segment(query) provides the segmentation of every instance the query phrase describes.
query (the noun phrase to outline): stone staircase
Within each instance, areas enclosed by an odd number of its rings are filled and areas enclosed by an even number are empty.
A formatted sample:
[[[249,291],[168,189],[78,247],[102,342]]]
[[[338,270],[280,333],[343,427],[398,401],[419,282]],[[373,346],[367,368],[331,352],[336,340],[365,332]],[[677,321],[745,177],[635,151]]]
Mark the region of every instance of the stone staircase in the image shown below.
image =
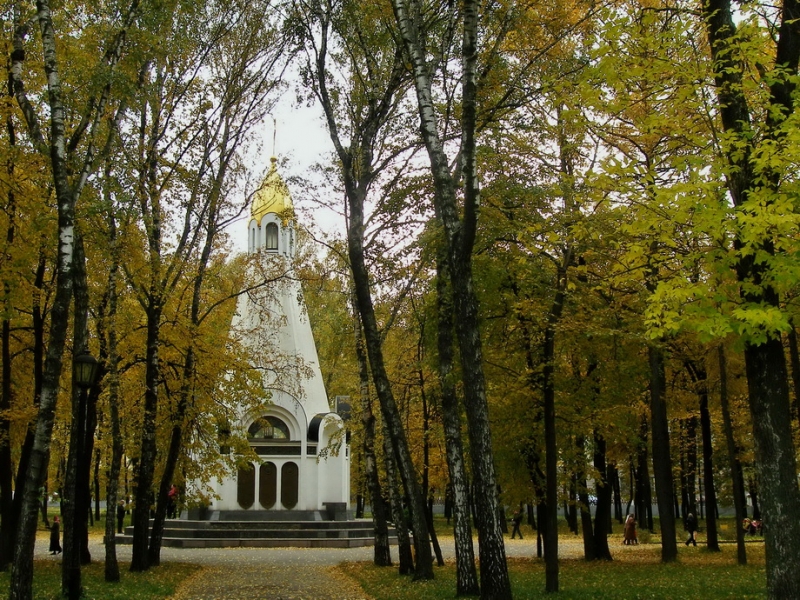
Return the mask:
[[[327,514],[315,511],[240,511],[226,513],[218,510],[208,514],[206,519],[198,520],[182,519],[168,519],[165,523],[162,542],[163,547],[200,548],[246,547],[253,548],[286,547],[317,548],[348,548],[374,545],[373,526],[371,519],[345,520],[327,520]],[[133,527],[127,526],[123,535],[116,534],[117,544],[131,544]]]

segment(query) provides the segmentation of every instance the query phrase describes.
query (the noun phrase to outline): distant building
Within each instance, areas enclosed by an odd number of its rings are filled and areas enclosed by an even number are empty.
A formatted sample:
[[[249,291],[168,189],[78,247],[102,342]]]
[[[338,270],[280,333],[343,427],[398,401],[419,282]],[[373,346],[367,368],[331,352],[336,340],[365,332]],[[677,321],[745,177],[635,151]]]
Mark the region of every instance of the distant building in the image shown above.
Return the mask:
[[[249,254],[258,254],[262,260],[283,268],[286,274],[277,285],[271,285],[267,295],[244,294],[240,297],[233,325],[245,333],[246,342],[251,348],[268,347],[281,356],[285,364],[279,376],[271,369],[264,369],[264,384],[271,396],[269,402],[256,408],[244,401],[238,406],[239,420],[258,459],[229,477],[211,485],[219,498],[211,501],[210,511],[324,511],[328,502],[349,508],[349,448],[346,442],[342,418],[330,409],[310,324],[304,306],[300,285],[293,273],[295,257],[295,218],[289,189],[276,170],[276,159],[272,157],[272,165],[261,187],[254,196],[247,230]]]

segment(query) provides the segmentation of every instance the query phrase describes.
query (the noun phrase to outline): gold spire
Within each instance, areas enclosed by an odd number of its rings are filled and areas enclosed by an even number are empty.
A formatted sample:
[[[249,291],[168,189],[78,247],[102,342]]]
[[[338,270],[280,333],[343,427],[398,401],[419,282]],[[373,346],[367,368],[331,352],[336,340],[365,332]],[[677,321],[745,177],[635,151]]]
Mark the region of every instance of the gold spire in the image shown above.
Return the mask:
[[[277,157],[272,156],[271,161],[271,167],[260,187],[254,194],[251,209],[251,215],[260,225],[262,217],[269,213],[278,214],[284,222],[293,216],[293,206],[289,190],[285,183],[276,170]]]

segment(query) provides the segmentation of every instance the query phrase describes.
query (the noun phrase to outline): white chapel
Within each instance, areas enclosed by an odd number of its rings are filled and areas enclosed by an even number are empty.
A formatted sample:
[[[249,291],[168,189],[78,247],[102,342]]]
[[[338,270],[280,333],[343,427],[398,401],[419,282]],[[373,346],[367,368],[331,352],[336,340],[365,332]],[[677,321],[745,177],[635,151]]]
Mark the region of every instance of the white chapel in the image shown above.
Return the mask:
[[[264,370],[264,385],[270,395],[269,401],[258,407],[243,402],[237,408],[239,423],[258,459],[227,477],[212,484],[216,497],[211,500],[211,518],[253,518],[264,511],[293,511],[294,516],[306,512],[303,518],[314,518],[314,514],[338,512],[337,521],[349,507],[350,488],[349,473],[349,448],[345,439],[343,419],[331,409],[324,385],[313,335],[303,301],[300,284],[294,276],[295,244],[295,220],[290,191],[276,169],[277,159],[272,158],[271,169],[253,198],[247,231],[248,253],[261,260],[283,265],[284,275],[265,300],[258,301],[251,293],[240,296],[233,325],[246,333],[248,344],[255,348],[266,343],[288,361],[289,369],[284,368],[281,381],[270,368]],[[286,371],[291,372],[293,381],[286,382]]]

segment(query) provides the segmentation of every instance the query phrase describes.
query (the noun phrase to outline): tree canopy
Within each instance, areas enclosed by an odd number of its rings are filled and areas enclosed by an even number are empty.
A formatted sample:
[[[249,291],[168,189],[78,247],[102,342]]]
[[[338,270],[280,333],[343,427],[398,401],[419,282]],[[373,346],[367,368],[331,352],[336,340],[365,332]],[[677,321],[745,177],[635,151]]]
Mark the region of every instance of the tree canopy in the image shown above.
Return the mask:
[[[343,217],[322,233],[311,215],[302,219],[300,274],[329,396],[348,396],[361,418],[351,420],[354,492],[383,489],[411,502],[417,578],[433,577],[425,513],[429,497],[455,502],[459,592],[510,598],[501,531],[503,509],[528,504],[544,540],[548,591],[558,591],[557,511],[562,507],[573,531],[583,533],[587,559],[614,559],[605,535],[629,511],[652,530],[654,501],[660,506],[664,562],[676,557],[673,520],[697,511],[699,496],[765,520],[768,597],[800,597],[800,496],[797,461],[800,409],[798,214],[800,5],[722,0],[510,3],[403,0],[340,0],[62,3],[6,1],[0,6],[6,60],[0,143],[0,277],[2,281],[0,435],[0,569],[13,568],[11,598],[29,598],[39,495],[69,497],[87,485],[110,502],[135,494],[133,571],[158,564],[167,490],[172,480],[208,481],[254,455],[226,409],[235,396],[265,402],[259,369],[282,370],[282,360],[266,342],[257,355],[231,323],[239,294],[272,295],[285,273],[262,271],[242,251],[249,200],[268,167],[261,145],[278,103],[318,105],[330,138],[314,142],[333,150],[311,171],[289,180],[296,198],[320,200]],[[83,407],[69,373],[73,357],[86,351],[99,358],[101,377]],[[80,593],[79,555],[65,550],[65,594]],[[471,552],[470,505],[477,524],[480,582]],[[106,549],[107,578],[119,578],[113,546]],[[81,518],[69,516],[64,526],[79,534]],[[151,493],[156,500],[156,526],[149,529]],[[77,422],[87,423],[86,440],[76,439]],[[187,502],[203,502],[203,486]]]

